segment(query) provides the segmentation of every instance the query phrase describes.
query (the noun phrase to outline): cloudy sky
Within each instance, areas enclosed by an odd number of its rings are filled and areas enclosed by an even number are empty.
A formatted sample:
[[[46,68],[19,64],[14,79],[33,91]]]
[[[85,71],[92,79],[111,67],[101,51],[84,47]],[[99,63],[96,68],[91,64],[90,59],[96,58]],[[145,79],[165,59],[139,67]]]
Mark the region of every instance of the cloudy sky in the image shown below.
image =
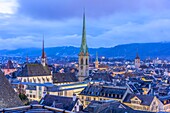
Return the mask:
[[[0,0],[0,49],[13,49],[20,48],[37,47],[41,47],[42,37],[44,33],[45,39],[45,47],[66,46],[74,46],[79,47],[81,42],[82,26],[82,15],[84,7],[86,11],[86,18],[87,40],[89,47],[111,47],[120,44],[132,43],[155,42],[170,42],[170,0]]]

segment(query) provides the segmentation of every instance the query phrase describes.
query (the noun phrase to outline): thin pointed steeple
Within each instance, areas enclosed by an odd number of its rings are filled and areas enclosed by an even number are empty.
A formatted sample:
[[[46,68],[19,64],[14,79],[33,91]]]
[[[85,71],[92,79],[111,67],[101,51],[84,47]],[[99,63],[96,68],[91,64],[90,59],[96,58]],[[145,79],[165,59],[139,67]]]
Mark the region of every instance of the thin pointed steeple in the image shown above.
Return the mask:
[[[136,54],[136,59],[140,59],[139,55],[138,54],[138,48]]]
[[[41,64],[44,66],[46,65],[46,55],[44,49],[44,34],[43,36],[42,49]]]
[[[26,59],[26,63],[30,62],[29,61],[28,55],[27,53]]]
[[[79,58],[78,63],[79,61],[79,65],[78,69],[79,67],[78,77],[79,81],[81,81],[85,80],[85,77],[86,79],[89,75],[89,56],[87,44],[86,39],[86,33],[85,18],[85,12],[84,10],[83,17],[83,23],[82,36],[82,40],[80,49]]]
[[[95,68],[98,69],[99,68],[99,64],[98,57],[98,53],[96,51],[96,55]]]
[[[98,63],[98,53],[96,51],[96,60]]]
[[[85,12],[84,10],[83,17],[83,24],[82,37],[81,50],[80,51],[85,54],[88,53],[88,49],[86,41],[86,32],[85,19]]]
[[[42,58],[45,58],[45,54],[44,47],[44,36],[43,34],[43,38],[42,47]]]

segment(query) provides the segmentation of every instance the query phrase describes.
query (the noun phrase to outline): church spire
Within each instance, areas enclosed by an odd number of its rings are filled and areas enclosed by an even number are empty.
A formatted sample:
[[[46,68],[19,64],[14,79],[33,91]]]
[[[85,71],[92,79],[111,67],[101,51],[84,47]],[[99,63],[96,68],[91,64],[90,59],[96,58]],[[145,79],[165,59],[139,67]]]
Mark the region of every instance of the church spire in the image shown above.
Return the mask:
[[[41,64],[44,66],[46,65],[46,57],[44,49],[44,34],[43,36],[42,49]]]
[[[98,53],[96,51],[96,60],[98,63]]]
[[[44,45],[44,36],[43,34],[43,38],[42,47],[42,58],[45,58]]]
[[[85,54],[88,53],[88,49],[86,41],[86,32],[85,19],[85,12],[84,10],[83,17],[83,24],[82,37],[81,50],[80,51]]]
[[[87,44],[86,39],[86,34],[85,19],[85,12],[84,10],[83,17],[83,22],[82,37],[81,48],[80,49],[79,58],[78,63],[79,61],[79,68],[78,66],[79,71],[78,76],[79,81],[82,81],[89,76],[89,56]]]
[[[136,59],[140,59],[138,52],[138,48],[136,54]]]
[[[98,53],[96,51],[96,55],[95,68],[98,69],[99,68],[99,64],[98,57]]]
[[[26,59],[26,63],[30,62],[29,61],[28,55],[27,53]]]

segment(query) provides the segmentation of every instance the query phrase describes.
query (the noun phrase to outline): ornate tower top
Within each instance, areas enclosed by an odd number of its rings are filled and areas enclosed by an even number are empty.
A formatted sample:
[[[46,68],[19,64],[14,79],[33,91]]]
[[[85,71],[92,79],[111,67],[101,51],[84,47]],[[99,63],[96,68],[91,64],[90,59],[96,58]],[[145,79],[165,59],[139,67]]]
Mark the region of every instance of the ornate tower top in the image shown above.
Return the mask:
[[[85,11],[83,14],[83,27],[82,36],[82,40],[80,52],[82,55],[82,52],[85,56],[88,52],[88,49],[86,41],[86,33],[85,20]]]

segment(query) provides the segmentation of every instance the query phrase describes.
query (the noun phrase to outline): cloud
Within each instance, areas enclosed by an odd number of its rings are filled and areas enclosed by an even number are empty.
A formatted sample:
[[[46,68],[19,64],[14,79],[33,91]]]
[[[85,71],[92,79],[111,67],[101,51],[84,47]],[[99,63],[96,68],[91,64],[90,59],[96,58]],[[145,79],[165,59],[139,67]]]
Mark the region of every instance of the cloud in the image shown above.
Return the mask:
[[[160,12],[164,11],[168,9],[169,10],[170,9],[169,4],[170,6],[170,1],[168,0],[123,0],[125,1],[117,0],[35,0],[19,0],[20,6],[19,13],[21,13],[37,19],[49,19],[53,20],[66,19],[74,17],[81,17],[83,10],[84,6],[85,7],[88,17],[97,18],[104,16],[106,16],[119,13],[137,13],[145,11],[149,11],[156,12],[154,11]]]
[[[151,42],[170,41],[170,6],[170,0],[125,0],[127,1],[116,0],[52,0],[0,0],[0,3],[7,3],[12,5],[6,5],[8,8],[4,11],[0,10],[0,28],[1,26],[0,33],[0,49],[12,49],[30,47],[41,47],[42,35],[45,34],[45,43],[46,47],[59,46],[66,46],[70,45],[79,47],[81,43],[82,25],[82,17],[83,7],[87,8],[86,9],[86,19],[87,37],[88,47],[109,47],[121,44],[140,42]]]
[[[17,11],[18,5],[16,0],[0,0],[0,14],[13,14]]]

